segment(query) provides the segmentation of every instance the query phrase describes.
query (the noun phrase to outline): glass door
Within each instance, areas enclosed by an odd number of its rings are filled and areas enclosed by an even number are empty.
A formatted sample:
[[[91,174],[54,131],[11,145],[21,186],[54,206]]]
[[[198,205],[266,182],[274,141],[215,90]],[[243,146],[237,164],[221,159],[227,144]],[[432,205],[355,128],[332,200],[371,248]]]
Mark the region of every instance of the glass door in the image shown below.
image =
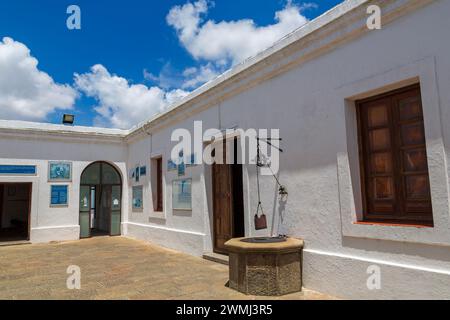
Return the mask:
[[[91,189],[90,186],[80,186],[80,202],[79,206],[80,210],[80,216],[79,220],[80,226],[80,238],[89,238],[90,236],[90,213],[91,209],[90,202]]]

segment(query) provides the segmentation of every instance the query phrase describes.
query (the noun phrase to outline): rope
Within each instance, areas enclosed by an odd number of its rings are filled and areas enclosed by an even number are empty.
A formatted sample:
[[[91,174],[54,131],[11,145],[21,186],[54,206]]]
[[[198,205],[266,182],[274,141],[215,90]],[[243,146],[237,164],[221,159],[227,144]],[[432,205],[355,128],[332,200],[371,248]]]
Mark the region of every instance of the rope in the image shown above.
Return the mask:
[[[257,189],[258,201],[258,205],[256,213],[257,217],[260,209],[261,209],[261,213],[263,213],[263,209],[261,200],[260,187],[259,175],[260,159],[260,149],[259,138],[257,141],[257,162],[256,164],[257,170],[256,174],[257,178]]]

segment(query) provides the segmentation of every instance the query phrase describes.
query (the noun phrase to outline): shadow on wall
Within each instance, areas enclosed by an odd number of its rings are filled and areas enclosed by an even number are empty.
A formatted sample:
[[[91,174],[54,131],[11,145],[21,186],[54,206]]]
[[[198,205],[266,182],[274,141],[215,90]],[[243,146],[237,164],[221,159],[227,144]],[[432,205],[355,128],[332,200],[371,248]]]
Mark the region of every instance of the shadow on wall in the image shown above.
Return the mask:
[[[278,186],[275,182],[274,198],[273,203],[272,215],[271,232],[271,236],[276,236],[280,235],[280,229],[283,224],[286,211],[286,207],[288,199],[288,195],[284,196],[280,195]],[[279,182],[280,176],[280,172],[277,172],[276,178]]]

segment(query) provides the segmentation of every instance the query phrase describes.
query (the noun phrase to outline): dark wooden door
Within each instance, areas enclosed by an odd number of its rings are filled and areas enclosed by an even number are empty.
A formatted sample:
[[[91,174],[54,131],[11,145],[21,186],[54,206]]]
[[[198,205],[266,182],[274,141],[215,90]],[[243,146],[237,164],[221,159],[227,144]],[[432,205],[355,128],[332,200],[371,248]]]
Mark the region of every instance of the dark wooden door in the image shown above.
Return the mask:
[[[163,212],[163,184],[162,165],[162,158],[160,158],[156,160],[157,168],[157,202],[156,211],[161,212]]]
[[[232,205],[233,201],[232,196],[232,174],[230,165],[222,164],[214,164],[212,167],[213,181],[214,215],[214,252],[221,253],[227,253],[224,243],[231,239],[233,236],[233,212]]]

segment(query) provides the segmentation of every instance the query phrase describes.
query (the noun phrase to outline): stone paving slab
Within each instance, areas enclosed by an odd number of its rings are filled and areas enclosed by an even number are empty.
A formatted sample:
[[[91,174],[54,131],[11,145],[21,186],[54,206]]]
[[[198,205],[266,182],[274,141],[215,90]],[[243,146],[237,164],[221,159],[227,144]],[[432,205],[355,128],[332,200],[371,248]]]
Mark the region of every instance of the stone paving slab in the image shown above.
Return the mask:
[[[239,300],[268,299],[244,295],[225,287],[228,280],[228,267],[226,266],[143,242],[122,237],[102,237],[70,242],[0,247],[0,299],[42,299],[49,300],[60,299],[141,300],[226,300],[230,299]],[[78,265],[81,269],[81,290],[68,290],[66,284],[68,275],[66,271],[69,265]],[[273,299],[331,299],[331,297],[308,290],[282,297],[273,297]]]

